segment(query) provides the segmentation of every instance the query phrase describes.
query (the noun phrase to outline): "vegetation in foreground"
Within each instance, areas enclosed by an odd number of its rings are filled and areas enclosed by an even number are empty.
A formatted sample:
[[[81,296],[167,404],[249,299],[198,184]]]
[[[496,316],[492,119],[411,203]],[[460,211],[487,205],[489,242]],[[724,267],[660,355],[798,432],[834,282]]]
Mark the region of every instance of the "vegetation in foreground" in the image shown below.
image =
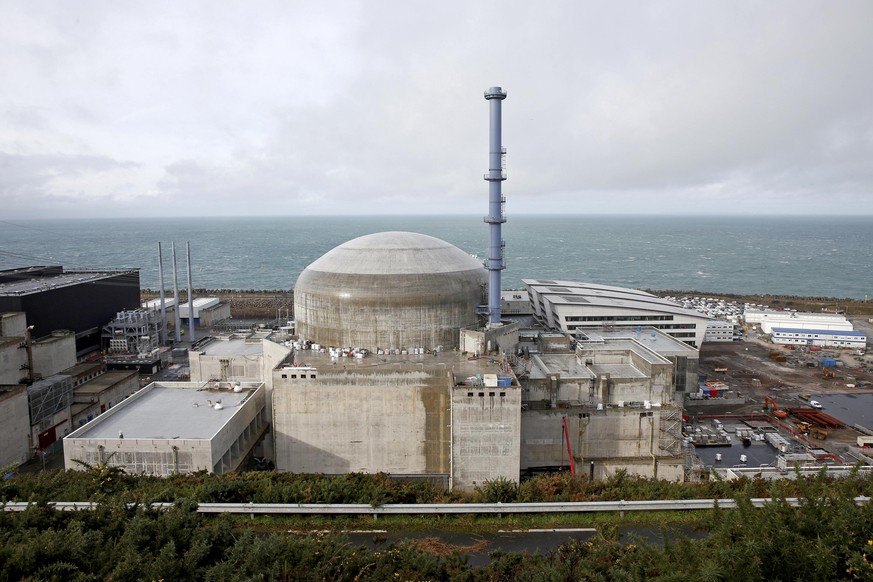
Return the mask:
[[[802,494],[801,481],[789,480],[771,481],[744,477],[734,481],[712,480],[695,483],[680,483],[632,476],[620,471],[603,480],[590,480],[584,476],[574,477],[566,473],[537,476],[519,484],[505,479],[491,480],[470,493],[449,491],[430,482],[396,480],[385,474],[353,473],[335,476],[257,471],[216,475],[203,472],[165,477],[127,475],[120,467],[107,465],[91,466],[83,464],[84,471],[58,470],[18,475],[11,479],[0,480],[0,501],[101,501],[108,497],[139,503],[190,501],[197,503],[326,503],[382,505],[391,503],[542,502],[564,502],[675,499],[733,498],[742,493],[750,497],[795,497]],[[857,476],[840,482],[843,487],[850,487],[855,495],[870,495],[873,490],[873,477]]]
[[[34,500],[24,512],[0,512],[0,578],[14,580],[479,580],[799,580],[873,580],[873,505],[856,506],[853,497],[871,493],[871,479],[857,475],[843,480],[830,480],[823,475],[770,484],[756,481],[733,483],[715,482],[686,486],[621,476],[596,484],[564,475],[539,478],[517,485],[500,481],[489,483],[465,500],[551,500],[581,498],[736,497],[740,502],[738,510],[717,509],[699,515],[709,535],[697,541],[673,534],[664,546],[620,540],[610,526],[587,542],[569,541],[556,551],[543,555],[491,552],[489,564],[472,568],[464,554],[436,543],[405,542],[374,550],[355,547],[341,536],[317,534],[298,536],[282,532],[258,531],[227,515],[197,514],[197,501],[291,501],[297,494],[311,502],[390,502],[402,500],[459,501],[458,496],[419,484],[396,483],[384,476],[352,475],[334,478],[257,473],[219,477],[204,474],[166,479],[130,477],[111,467],[92,467],[85,471],[19,476],[2,482],[3,500]],[[97,500],[95,511],[56,512],[45,500]],[[763,509],[753,509],[748,498],[771,495],[774,500]],[[174,501],[170,510],[153,510],[141,501]],[[792,508],[783,500],[787,495],[804,498],[801,508]]]

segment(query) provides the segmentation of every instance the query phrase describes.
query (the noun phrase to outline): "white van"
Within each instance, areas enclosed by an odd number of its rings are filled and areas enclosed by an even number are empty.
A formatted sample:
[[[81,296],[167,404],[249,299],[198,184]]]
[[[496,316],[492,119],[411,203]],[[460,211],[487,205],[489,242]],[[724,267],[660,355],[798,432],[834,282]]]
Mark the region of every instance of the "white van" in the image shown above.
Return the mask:
[[[817,409],[822,409],[823,407],[821,403],[815,400],[810,400],[809,403],[810,406]]]

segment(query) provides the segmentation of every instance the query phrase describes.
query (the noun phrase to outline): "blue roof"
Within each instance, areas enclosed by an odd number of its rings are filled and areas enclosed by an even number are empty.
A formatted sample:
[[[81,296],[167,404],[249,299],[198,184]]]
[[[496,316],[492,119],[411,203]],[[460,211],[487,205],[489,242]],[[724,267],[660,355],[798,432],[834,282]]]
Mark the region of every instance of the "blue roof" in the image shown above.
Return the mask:
[[[824,330],[808,329],[786,328],[776,328],[772,328],[772,332],[777,333],[798,333],[807,334],[830,335],[835,335],[857,337],[862,337],[866,338],[866,336],[863,332],[844,330]]]

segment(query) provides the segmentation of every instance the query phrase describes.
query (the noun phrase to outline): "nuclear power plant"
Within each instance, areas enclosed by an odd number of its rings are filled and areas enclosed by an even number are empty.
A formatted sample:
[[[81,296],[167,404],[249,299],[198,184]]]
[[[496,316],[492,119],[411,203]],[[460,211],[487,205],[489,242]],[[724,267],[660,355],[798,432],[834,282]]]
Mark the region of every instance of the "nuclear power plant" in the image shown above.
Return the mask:
[[[681,480],[685,470],[681,444],[681,411],[685,391],[696,386],[698,343],[709,318],[633,290],[554,280],[525,280],[528,290],[503,292],[505,199],[503,192],[505,149],[502,144],[502,104],[508,95],[501,87],[490,87],[484,94],[489,105],[488,200],[488,257],[483,262],[443,240],[412,232],[381,232],[355,238],[325,253],[302,272],[294,285],[295,331],[276,342],[270,336],[203,339],[191,347],[191,383],[171,386],[164,383],[114,408],[64,439],[68,467],[78,458],[123,464],[132,471],[166,474],[181,470],[234,471],[248,454],[270,457],[279,471],[327,473],[384,472],[398,477],[429,479],[457,489],[471,489],[491,479],[519,480],[523,474],[564,469],[599,478],[621,469],[638,475]],[[177,407],[192,406],[199,421],[185,428],[185,439],[163,439],[177,428],[163,429],[147,403],[159,400],[152,394],[171,395]],[[241,407],[239,413],[214,412],[233,383],[251,395],[223,399]],[[137,405],[150,414],[153,425],[145,432],[123,427],[137,418]],[[201,450],[214,433],[221,436],[206,455]]]
[[[373,351],[456,349],[459,345],[458,329],[477,325],[476,306],[482,302],[486,276],[481,263],[453,245],[430,236],[407,232],[383,232],[360,237],[338,246],[315,261],[302,272],[294,287],[294,310],[298,335],[315,343],[327,346],[351,346]]]

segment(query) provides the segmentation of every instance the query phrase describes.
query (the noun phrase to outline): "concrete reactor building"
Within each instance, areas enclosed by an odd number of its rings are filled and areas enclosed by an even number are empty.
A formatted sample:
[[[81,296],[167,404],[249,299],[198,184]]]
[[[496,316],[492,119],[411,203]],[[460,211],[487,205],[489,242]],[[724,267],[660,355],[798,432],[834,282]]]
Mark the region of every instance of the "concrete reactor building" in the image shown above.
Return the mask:
[[[341,244],[312,263],[300,275],[294,288],[294,308],[298,335],[317,344],[341,347],[363,348],[375,352],[380,351],[449,349],[459,347],[458,329],[477,324],[476,306],[483,302],[487,275],[482,263],[455,246],[434,237],[410,232],[383,232],[363,236]]]
[[[489,171],[488,257],[483,262],[445,241],[427,235],[399,231],[368,234],[341,244],[314,261],[299,276],[294,289],[296,337],[216,340],[194,346],[189,355],[190,384],[154,383],[65,438],[65,459],[68,469],[77,460],[124,465],[129,471],[159,474],[203,470],[220,473],[239,469],[246,459],[271,445],[276,470],[306,473],[384,472],[400,478],[429,480],[457,490],[472,490],[495,478],[519,482],[521,475],[565,469],[599,479],[619,471],[681,481],[685,472],[681,430],[683,396],[697,386],[697,357],[707,318],[650,295],[633,290],[563,281],[526,280],[528,290],[502,294],[504,200],[500,184],[505,179],[500,114],[505,91],[493,86],[484,93],[491,112]]]

